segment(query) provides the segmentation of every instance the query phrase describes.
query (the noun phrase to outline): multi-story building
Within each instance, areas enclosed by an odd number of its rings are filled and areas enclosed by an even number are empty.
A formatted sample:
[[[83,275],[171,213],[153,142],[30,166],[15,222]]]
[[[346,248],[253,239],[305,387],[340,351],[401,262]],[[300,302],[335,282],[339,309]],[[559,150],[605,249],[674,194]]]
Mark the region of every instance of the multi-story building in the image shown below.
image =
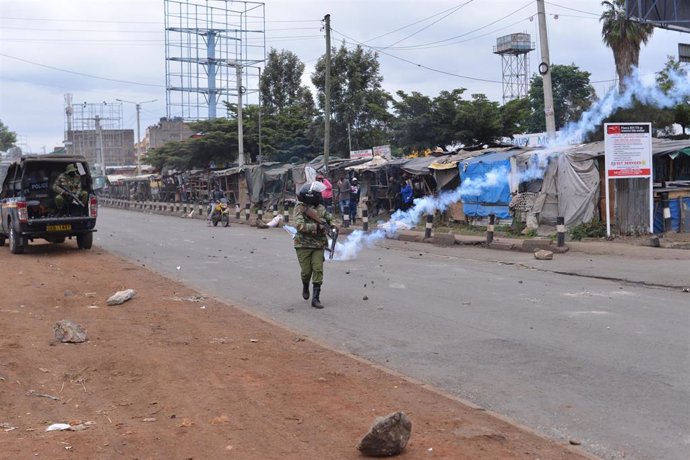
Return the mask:
[[[115,166],[130,165],[135,163],[134,130],[130,129],[101,129],[99,134],[98,130],[67,130],[67,142],[69,154],[83,155],[92,166],[101,166],[101,144],[102,146],[103,166]]]
[[[182,119],[178,117],[170,119],[163,116],[158,123],[147,128],[146,135],[142,142],[144,143],[142,152],[148,151],[148,149],[160,147],[166,143],[174,141],[179,141],[187,139],[194,133]]]

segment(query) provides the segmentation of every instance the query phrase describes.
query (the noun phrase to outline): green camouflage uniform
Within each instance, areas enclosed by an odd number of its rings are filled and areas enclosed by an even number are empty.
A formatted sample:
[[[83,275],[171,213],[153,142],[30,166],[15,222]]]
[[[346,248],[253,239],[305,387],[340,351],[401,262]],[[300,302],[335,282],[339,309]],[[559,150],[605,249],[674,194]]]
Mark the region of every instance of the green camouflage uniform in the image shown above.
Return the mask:
[[[55,203],[58,210],[60,210],[65,206],[65,202],[69,203],[73,202],[70,196],[65,197],[63,188],[73,193],[85,206],[88,205],[88,192],[82,189],[81,182],[81,178],[78,173],[72,174],[69,173],[70,168],[68,166],[68,169],[57,177],[53,185],[53,190],[56,194],[55,199]],[[78,171],[74,166],[73,171]]]
[[[332,225],[332,217],[321,203],[316,206],[299,203],[295,206],[293,218],[297,232],[293,240],[301,270],[301,278],[303,283],[307,283],[311,282],[316,285],[322,285],[323,279],[324,249],[328,246],[328,241],[324,229],[319,234],[317,231],[317,223],[306,216],[304,212],[307,207],[315,209],[320,218],[327,222],[328,226]]]

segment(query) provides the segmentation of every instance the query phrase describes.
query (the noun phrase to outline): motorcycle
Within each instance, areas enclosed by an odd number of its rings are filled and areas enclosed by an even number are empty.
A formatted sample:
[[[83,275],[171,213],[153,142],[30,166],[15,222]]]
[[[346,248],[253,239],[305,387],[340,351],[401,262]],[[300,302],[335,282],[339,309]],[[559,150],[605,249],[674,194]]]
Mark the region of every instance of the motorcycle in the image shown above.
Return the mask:
[[[229,227],[229,209],[228,204],[226,199],[222,199],[216,201],[212,212],[211,219],[213,226],[217,226],[219,222],[225,227]]]

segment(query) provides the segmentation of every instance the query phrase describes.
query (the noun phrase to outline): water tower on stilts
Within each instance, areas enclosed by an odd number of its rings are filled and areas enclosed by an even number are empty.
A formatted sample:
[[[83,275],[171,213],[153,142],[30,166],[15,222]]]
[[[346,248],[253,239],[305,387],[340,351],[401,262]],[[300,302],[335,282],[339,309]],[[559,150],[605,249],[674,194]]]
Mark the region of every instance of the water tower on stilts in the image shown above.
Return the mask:
[[[535,45],[531,40],[530,34],[524,33],[516,33],[499,37],[492,53],[500,55],[502,60],[503,88],[503,104],[511,100],[526,97],[529,89],[529,58],[528,53],[535,49]]]

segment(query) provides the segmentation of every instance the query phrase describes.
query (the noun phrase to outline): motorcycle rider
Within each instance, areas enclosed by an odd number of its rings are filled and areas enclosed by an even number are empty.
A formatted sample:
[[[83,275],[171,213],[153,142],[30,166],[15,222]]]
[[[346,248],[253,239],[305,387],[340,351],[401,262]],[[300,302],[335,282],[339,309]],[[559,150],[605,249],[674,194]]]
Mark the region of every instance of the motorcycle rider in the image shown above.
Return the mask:
[[[217,184],[214,184],[213,189],[209,195],[209,204],[208,208],[207,221],[208,225],[211,225],[211,218],[213,214],[216,203],[221,200],[226,198],[225,193],[221,190]]]

